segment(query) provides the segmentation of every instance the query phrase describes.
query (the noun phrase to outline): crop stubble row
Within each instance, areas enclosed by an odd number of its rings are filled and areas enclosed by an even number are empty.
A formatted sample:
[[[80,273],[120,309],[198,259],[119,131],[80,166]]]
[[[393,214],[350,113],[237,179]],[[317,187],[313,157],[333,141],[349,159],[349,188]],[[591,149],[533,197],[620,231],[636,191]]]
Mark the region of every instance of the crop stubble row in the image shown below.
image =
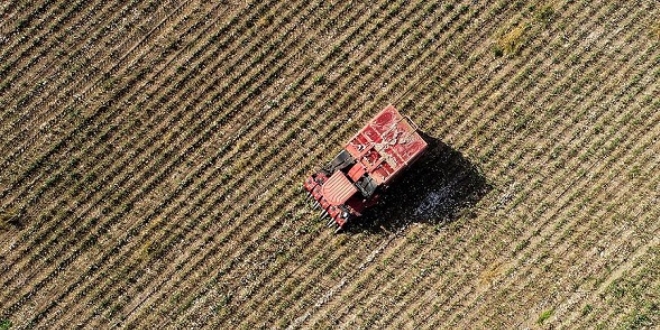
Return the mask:
[[[403,80],[422,66],[420,58],[436,56],[428,66],[453,65],[458,69],[440,78],[440,86],[426,86],[403,99],[403,104],[415,106],[411,114],[422,112],[422,125],[459,149],[483,159],[487,174],[505,182],[524,177],[534,183],[518,192],[518,199],[493,213],[482,213],[475,223],[493,214],[513,213],[516,218],[541,225],[541,229],[527,229],[515,224],[487,225],[468,235],[506,252],[507,245],[490,244],[513,230],[527,238],[527,247],[513,253],[519,263],[512,263],[504,270],[523,271],[535,279],[549,250],[567,251],[595,228],[595,222],[563,224],[570,214],[602,214],[606,198],[631,198],[630,185],[620,181],[600,194],[586,185],[617,179],[613,174],[590,178],[612,167],[622,173],[631,157],[624,148],[634,144],[641,131],[618,147],[612,146],[621,136],[636,129],[636,122],[597,106],[604,98],[594,95],[604,87],[588,80],[606,76],[607,72],[584,78],[554,78],[527,64],[491,69],[498,75],[474,80],[463,56],[452,58],[452,48],[440,54],[432,49],[411,56],[404,50],[417,41],[402,35],[406,22],[391,18],[380,24],[388,7],[415,22],[422,7],[386,3],[378,19],[364,18],[318,59],[297,78],[294,70],[283,67],[304,59],[314,43],[282,28],[263,33],[264,44],[245,38],[227,39],[230,47],[216,54],[235,54],[230,68],[217,61],[189,62],[190,49],[169,54],[169,60],[153,59],[162,69],[146,71],[147,79],[139,74],[119,81],[107,91],[92,91],[94,103],[120,95],[100,116],[98,125],[85,124],[93,137],[104,137],[100,147],[91,140],[78,151],[74,139],[45,157],[54,161],[68,148],[76,160],[91,152],[99,162],[61,163],[47,170],[43,179],[33,173],[20,179],[20,188],[33,177],[39,194],[26,187],[18,196],[32,198],[26,202],[17,198],[15,203],[30,211],[52,199],[57,202],[34,215],[54,214],[55,220],[44,218],[19,240],[24,243],[45,235],[45,245],[34,255],[25,249],[2,263],[18,265],[11,277],[2,277],[22,300],[15,300],[15,310],[31,293],[60,292],[59,297],[31,322],[35,325],[64,325],[81,319],[86,326],[98,326],[126,319],[128,326],[143,326],[174,318],[180,324],[262,326],[293,319],[312,304],[334,280],[325,273],[335,268],[351,270],[369,251],[355,251],[355,241],[375,246],[380,238],[361,234],[346,240],[331,254],[323,248],[337,239],[330,235],[305,234],[292,243],[289,236],[298,224],[272,218],[298,212],[303,203],[292,186],[329,152],[315,148],[314,137],[336,145],[366,116],[340,112],[380,103],[395,89],[417,86]],[[475,275],[487,267],[463,241],[439,242],[428,247],[409,241],[410,236],[437,242],[422,226],[414,226],[378,257],[410,269],[394,275],[379,274],[377,265],[368,267],[320,309],[314,310],[309,324],[327,323],[331,312],[341,321],[390,325],[412,308],[437,321],[448,316],[472,316],[454,323],[489,320],[466,309],[487,308],[480,290],[471,288]],[[581,80],[587,97],[570,99],[559,112],[569,117],[551,137],[542,136],[556,114],[522,111],[528,126],[519,131],[493,132],[490,140],[476,134],[517,120],[507,112],[507,106],[556,105],[559,98],[539,86],[572,86]],[[457,43],[477,58],[472,62],[480,66],[491,50],[482,42],[490,30],[479,25],[481,38]],[[619,132],[571,131],[571,124],[603,124],[613,120],[621,125]],[[66,174],[72,169],[84,169],[89,164],[97,177],[84,182],[102,186],[91,190]],[[623,157],[592,167],[601,155],[580,151],[594,146],[609,148]],[[631,105],[653,89],[645,79],[625,87],[637,91],[619,106]],[[42,255],[54,269],[46,278],[26,268]],[[388,315],[381,321],[366,311],[382,309],[385,296],[398,296]],[[298,22],[308,10],[283,13],[273,10],[276,26],[285,21]],[[75,210],[79,228],[57,231],[73,213],[54,213],[59,207]],[[61,291],[60,268],[82,278]],[[544,213],[542,220],[523,219],[518,215],[533,203],[540,203],[532,214]],[[164,84],[159,78],[174,74],[165,68],[177,65],[185,76]],[[221,297],[236,292],[221,315],[212,313]],[[437,102],[430,94],[448,88],[456,93],[457,99],[443,98]],[[386,53],[369,43],[370,38],[383,39],[393,43]],[[172,113],[141,116],[141,107],[154,109],[161,105]],[[366,60],[376,68],[363,77],[352,73]],[[440,269],[463,269],[467,275],[458,281],[450,274],[439,273]],[[219,77],[207,83],[189,76],[191,72],[203,76],[219,71]],[[120,114],[144,117],[146,126],[119,119]],[[539,148],[514,148],[518,144],[543,137]],[[610,58],[599,55],[587,67],[586,74],[599,69],[598,64]],[[509,280],[488,286],[519,293]],[[113,147],[138,150],[120,153],[121,162],[113,162]],[[364,89],[364,96],[354,97],[340,93],[356,87]],[[56,305],[65,302],[74,306],[69,315],[63,315]],[[490,98],[487,93],[510,86],[511,93]],[[142,98],[125,90],[130,85],[151,96]],[[654,52],[632,57],[647,65]],[[128,68],[149,67],[149,62],[125,62]],[[22,284],[37,284],[38,291],[18,291]],[[577,177],[571,186],[550,177]],[[586,191],[596,204],[578,204]],[[419,282],[419,289],[400,279],[407,275]],[[322,259],[321,267],[308,267],[307,259]],[[219,150],[214,150],[214,138],[228,139]],[[516,161],[509,167],[498,166],[505,157]],[[548,207],[548,196],[559,197],[560,203]],[[423,291],[431,285],[440,296],[429,296]],[[209,86],[224,79],[233,81],[220,88]],[[473,28],[462,17],[454,26]],[[69,235],[83,239],[83,243],[60,239]],[[469,111],[484,103],[490,112]],[[621,206],[616,215],[632,212],[630,206]],[[137,141],[123,142],[137,128]],[[450,224],[447,230],[460,231],[464,224]],[[53,192],[74,182],[60,197]],[[380,92],[384,77],[395,79]],[[558,150],[554,159],[545,157],[548,149]],[[527,96],[530,91],[542,96],[539,102]],[[459,309],[435,311],[439,304]],[[266,77],[251,78],[262,70],[269,70]],[[128,222],[130,215],[144,218],[137,223]],[[639,173],[648,174],[655,167],[641,167]],[[273,41],[273,35],[284,36],[286,43]],[[268,132],[269,141],[259,140],[260,132]],[[534,193],[532,187],[551,193],[546,196]],[[349,8],[352,14],[361,13],[365,7]],[[440,115],[427,108],[452,110]],[[365,308],[353,314],[349,307],[358,305]],[[495,252],[476,255],[493,260]],[[471,89],[481,96],[472,104]],[[553,229],[561,229],[563,235],[549,236]],[[600,117],[586,117],[595,107]],[[197,47],[200,37],[192,37],[189,42]],[[582,110],[574,113],[566,109],[574,105]],[[435,36],[432,23],[426,37]],[[249,242],[237,250],[235,242]],[[649,150],[640,154],[649,162]],[[70,200],[82,198],[82,202],[72,205]],[[430,262],[436,254],[443,262]],[[191,114],[204,111],[203,119]],[[43,187],[52,178],[54,187]],[[585,266],[598,267],[579,258]],[[410,255],[420,255],[414,260],[404,259]],[[575,161],[562,167],[566,158]],[[205,62],[201,70],[190,69]],[[226,110],[212,109],[220,103]],[[247,45],[252,50],[237,53]],[[306,209],[301,219],[309,221]],[[340,125],[348,117],[353,123]],[[93,312],[86,306],[98,304]],[[344,54],[348,49],[363,51]],[[513,74],[522,69],[526,76]],[[249,204],[235,205],[237,199]],[[267,17],[260,11],[255,18]],[[89,260],[92,268],[83,270]],[[87,131],[72,131],[79,136]]]

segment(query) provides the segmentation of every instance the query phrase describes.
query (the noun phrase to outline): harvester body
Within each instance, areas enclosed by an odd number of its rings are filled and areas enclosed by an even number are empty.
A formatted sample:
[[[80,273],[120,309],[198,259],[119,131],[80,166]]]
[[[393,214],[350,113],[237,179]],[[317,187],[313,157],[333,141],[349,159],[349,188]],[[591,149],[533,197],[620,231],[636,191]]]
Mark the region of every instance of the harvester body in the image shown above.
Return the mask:
[[[329,164],[307,178],[303,186],[315,203],[315,207],[321,208],[323,217],[329,218],[328,226],[338,226],[337,230],[342,229],[347,222],[360,216],[365,209],[377,203],[381,193],[408,167],[423,153],[427,145],[412,122],[401,115],[393,105],[388,105],[351,138],[342,150]]]

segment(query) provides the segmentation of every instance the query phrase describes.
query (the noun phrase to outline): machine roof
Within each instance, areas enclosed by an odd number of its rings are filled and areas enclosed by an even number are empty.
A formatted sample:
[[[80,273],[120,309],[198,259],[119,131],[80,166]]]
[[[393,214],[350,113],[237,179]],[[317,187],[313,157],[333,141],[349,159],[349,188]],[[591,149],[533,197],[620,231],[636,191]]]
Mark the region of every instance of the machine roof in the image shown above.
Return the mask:
[[[366,170],[378,185],[387,183],[426,149],[427,144],[408,120],[398,112],[394,105],[388,105],[358,132],[347,144],[346,149]]]

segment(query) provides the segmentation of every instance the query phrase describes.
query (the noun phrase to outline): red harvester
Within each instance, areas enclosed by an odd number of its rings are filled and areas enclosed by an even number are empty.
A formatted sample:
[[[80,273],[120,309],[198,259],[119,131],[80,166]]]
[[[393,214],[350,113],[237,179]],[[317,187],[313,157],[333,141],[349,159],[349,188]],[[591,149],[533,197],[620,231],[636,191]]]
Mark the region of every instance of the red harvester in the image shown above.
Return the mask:
[[[413,123],[400,114],[393,105],[388,105],[354,136],[349,141],[341,152],[326,166],[306,179],[304,186],[310,197],[315,199],[315,208],[322,208],[322,217],[329,217],[328,226],[337,225],[337,231],[341,230],[348,221],[362,215],[363,210],[377,203],[380,195],[397,176],[420,156],[428,145],[419,134]]]

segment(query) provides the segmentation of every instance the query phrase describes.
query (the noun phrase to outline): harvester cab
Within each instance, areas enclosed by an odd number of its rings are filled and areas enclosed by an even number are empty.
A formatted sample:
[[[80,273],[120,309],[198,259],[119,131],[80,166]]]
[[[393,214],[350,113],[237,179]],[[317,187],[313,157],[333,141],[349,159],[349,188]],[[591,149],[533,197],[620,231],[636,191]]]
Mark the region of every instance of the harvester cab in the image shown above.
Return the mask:
[[[308,194],[308,198],[314,198],[314,207],[322,209],[322,218],[328,218],[328,226],[336,226],[338,232],[351,220],[360,217],[365,209],[377,203],[381,193],[408,167],[426,150],[427,144],[419,134],[412,121],[401,115],[393,105],[388,105],[352,137],[337,156],[325,166],[305,180],[304,187]]]

